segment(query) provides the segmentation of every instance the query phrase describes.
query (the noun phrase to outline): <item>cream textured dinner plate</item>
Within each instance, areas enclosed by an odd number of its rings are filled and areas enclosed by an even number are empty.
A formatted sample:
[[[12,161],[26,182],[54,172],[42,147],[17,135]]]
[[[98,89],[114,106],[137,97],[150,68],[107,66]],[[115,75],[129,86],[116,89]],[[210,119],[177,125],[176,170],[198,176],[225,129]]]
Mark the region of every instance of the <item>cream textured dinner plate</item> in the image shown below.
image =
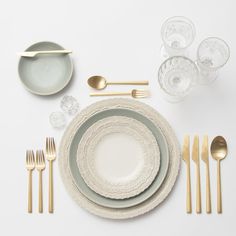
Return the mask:
[[[153,181],[156,176],[159,169],[160,159],[160,154],[158,144],[151,131],[142,123],[135,119],[123,116],[110,116],[94,123],[84,134],[79,144],[77,154],[77,162],[81,175],[88,186],[97,193],[108,198],[119,199],[134,197],[144,191]]]
[[[59,166],[62,179],[69,193],[78,204],[92,213],[103,217],[115,219],[124,219],[134,217],[145,213],[151,210],[157,206],[167,197],[175,183],[178,174],[180,163],[180,151],[179,144],[173,131],[166,120],[156,111],[148,105],[129,99],[110,99],[95,103],[83,110],[71,123],[65,133],[61,142],[59,154]],[[149,120],[149,127],[155,129],[156,126],[163,134],[167,143],[170,158],[169,160],[168,171],[165,176],[164,181],[156,191],[148,198],[137,205],[126,208],[115,209],[111,207],[105,207],[92,201],[79,189],[75,183],[71,173],[70,152],[74,147],[77,151],[78,144],[73,142],[78,129],[80,126],[82,133],[87,127],[83,125],[85,121],[96,114],[112,110],[113,109],[121,109],[134,112]],[[150,189],[153,184],[146,190],[139,195],[141,195]],[[160,168],[158,175],[161,173],[162,158]],[[161,146],[159,143],[160,153],[162,154]],[[75,164],[76,166],[76,159]]]
[[[38,55],[32,58],[28,57],[21,57],[19,61],[18,70],[19,76],[21,81],[27,90],[35,94],[40,95],[49,95],[54,94],[60,91],[67,86],[70,81],[72,77],[73,69],[73,64],[70,55],[66,54],[41,54],[43,55]],[[32,45],[25,51],[32,51],[55,50],[60,50],[65,49],[58,44],[51,42],[39,42]]]

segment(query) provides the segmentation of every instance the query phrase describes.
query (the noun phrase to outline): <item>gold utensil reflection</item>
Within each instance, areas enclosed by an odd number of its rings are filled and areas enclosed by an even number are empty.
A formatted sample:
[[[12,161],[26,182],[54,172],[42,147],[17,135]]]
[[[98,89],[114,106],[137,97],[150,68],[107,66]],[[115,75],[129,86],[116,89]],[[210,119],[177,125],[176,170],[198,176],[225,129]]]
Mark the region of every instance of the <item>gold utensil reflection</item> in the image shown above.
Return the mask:
[[[96,89],[100,90],[106,88],[108,84],[109,85],[147,85],[150,83],[147,81],[131,81],[115,82],[107,82],[107,81],[104,77],[100,76],[93,76],[88,79],[88,85],[93,88]]]
[[[26,168],[28,171],[28,213],[32,213],[32,171],[33,171],[35,167],[35,163],[34,154],[32,150],[28,150],[26,153]]]
[[[227,143],[225,139],[221,136],[218,136],[214,138],[211,144],[211,154],[213,158],[217,161],[217,211],[218,213],[222,213],[222,200],[221,183],[221,165],[220,167],[221,160],[223,160],[227,155]]]

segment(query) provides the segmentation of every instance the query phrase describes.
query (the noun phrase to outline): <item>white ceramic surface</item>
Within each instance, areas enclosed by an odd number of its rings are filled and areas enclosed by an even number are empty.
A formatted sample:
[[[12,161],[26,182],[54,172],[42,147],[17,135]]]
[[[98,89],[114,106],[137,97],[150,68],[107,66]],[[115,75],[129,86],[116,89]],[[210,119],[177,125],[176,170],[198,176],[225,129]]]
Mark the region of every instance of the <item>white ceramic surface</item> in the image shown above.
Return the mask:
[[[155,138],[150,130],[140,122],[132,118],[121,116],[111,116],[98,121],[90,127],[88,129],[83,136],[79,144],[77,154],[77,163],[82,177],[89,187],[97,193],[109,198],[120,199],[128,198],[137,195],[143,191],[152,183],[158,172],[160,163],[160,153],[158,145]]]

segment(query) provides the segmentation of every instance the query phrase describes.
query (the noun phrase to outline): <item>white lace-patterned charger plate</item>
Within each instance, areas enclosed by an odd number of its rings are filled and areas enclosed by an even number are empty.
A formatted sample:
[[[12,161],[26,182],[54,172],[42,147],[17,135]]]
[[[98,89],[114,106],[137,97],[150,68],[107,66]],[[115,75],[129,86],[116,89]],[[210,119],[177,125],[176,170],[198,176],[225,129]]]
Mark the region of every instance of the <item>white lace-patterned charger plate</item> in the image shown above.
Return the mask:
[[[125,219],[135,217],[143,214],[151,210],[160,204],[168,195],[171,191],[178,175],[180,164],[180,148],[176,137],[172,129],[166,120],[155,110],[146,104],[129,99],[109,99],[95,103],[83,110],[71,123],[67,129],[61,141],[59,153],[59,166],[62,179],[70,195],[79,205],[92,213],[102,217],[114,219]],[[155,129],[156,126],[160,129],[164,136],[168,146],[169,160],[168,171],[161,186],[148,198],[144,201],[131,207],[116,208],[112,207],[106,207],[93,201],[86,196],[83,192],[87,186],[79,189],[75,182],[71,172],[70,157],[70,151],[79,146],[75,143],[73,141],[79,127],[81,132],[85,130],[84,122],[90,118],[90,120],[95,122],[93,116],[102,112],[110,111],[113,109],[123,109],[144,117],[148,122],[144,121],[145,125]],[[158,175],[161,174],[162,158]],[[139,195],[137,197],[149,190],[153,184],[148,189]],[[161,156],[162,157],[161,145],[159,145]],[[129,200],[128,198],[123,200]]]
[[[155,138],[150,130],[142,123],[135,119],[123,116],[111,116],[98,121],[88,128],[81,139],[77,152],[77,164],[81,175],[88,186],[97,193],[108,198],[119,199],[129,198],[138,195],[151,185],[158,172],[160,163],[160,154],[158,145]]]

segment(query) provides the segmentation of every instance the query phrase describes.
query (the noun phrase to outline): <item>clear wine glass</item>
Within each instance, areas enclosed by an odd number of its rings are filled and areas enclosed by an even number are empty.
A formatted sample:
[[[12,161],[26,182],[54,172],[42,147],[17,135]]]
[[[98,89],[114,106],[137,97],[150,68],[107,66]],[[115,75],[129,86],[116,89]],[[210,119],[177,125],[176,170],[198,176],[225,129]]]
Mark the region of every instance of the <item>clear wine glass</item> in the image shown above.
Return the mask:
[[[162,63],[159,69],[158,74],[158,80],[161,90],[163,93],[166,100],[170,102],[178,102],[180,101],[188,95],[195,84],[196,84],[198,76],[198,69],[195,63],[191,60],[185,57],[180,56],[176,56],[168,59]]]
[[[191,45],[195,37],[195,27],[193,23],[188,19],[182,16],[176,16],[170,18],[166,20],[162,26],[161,31],[161,35],[163,43],[163,46],[166,52],[170,57],[173,56],[186,56],[188,47]]]
[[[206,84],[206,85],[211,83],[217,78],[220,67],[221,68],[226,64],[230,56],[230,51],[229,47],[225,41],[219,38],[214,37],[211,37],[207,38],[201,42],[198,48],[197,55],[197,63],[200,72],[199,81],[200,84]]]

